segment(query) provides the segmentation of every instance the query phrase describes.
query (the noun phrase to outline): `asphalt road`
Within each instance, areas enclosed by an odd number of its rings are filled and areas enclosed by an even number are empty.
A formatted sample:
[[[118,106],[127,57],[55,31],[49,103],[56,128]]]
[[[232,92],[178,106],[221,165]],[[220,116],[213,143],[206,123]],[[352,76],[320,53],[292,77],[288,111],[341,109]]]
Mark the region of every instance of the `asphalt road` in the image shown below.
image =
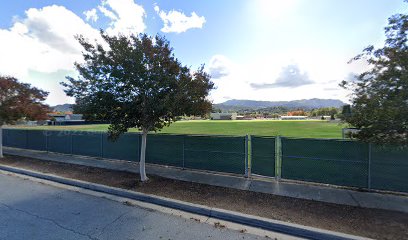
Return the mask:
[[[0,173],[0,240],[27,239],[111,239],[161,239],[165,240],[172,239],[261,239],[261,237],[243,233],[233,230],[216,228],[212,225],[201,223],[191,219],[187,219],[156,211],[135,206],[129,206],[119,202],[70,190],[47,185],[13,176],[4,175]]]

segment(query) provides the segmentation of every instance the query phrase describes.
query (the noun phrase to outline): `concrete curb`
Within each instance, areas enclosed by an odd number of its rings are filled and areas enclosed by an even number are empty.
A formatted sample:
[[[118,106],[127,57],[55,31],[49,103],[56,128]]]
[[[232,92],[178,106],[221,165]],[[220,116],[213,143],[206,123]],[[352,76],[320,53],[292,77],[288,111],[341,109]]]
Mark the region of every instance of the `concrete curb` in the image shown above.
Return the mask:
[[[301,238],[320,240],[335,240],[358,239],[363,239],[363,238],[346,234],[312,228],[294,224],[289,224],[284,222],[266,219],[254,216],[236,213],[219,209],[210,208],[202,205],[188,203],[141,193],[126,190],[93,183],[65,178],[54,175],[41,173],[18,168],[0,165],[0,170],[18,174],[26,175],[32,177],[51,181],[72,186],[86,189],[98,192],[110,194],[152,204],[183,211],[204,216],[249,226]]]

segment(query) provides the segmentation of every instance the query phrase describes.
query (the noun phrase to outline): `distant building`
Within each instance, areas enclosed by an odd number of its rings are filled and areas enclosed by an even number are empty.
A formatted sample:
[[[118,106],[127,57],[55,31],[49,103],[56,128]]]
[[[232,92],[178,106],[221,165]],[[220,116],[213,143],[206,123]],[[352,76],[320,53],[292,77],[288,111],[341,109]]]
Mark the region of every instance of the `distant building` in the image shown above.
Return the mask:
[[[48,115],[52,120],[51,119],[48,123],[48,125],[61,125],[80,124],[85,122],[85,121],[82,114],[48,114]]]
[[[48,114],[49,118],[50,116],[51,121],[60,122],[64,121],[65,119],[65,114]]]
[[[305,116],[280,116],[279,119],[282,120],[305,120],[309,117]]]
[[[236,118],[236,120],[246,120],[245,116],[239,115],[237,115]]]
[[[324,120],[331,120],[331,116],[322,116],[319,118],[323,119],[324,117]]]
[[[65,115],[65,121],[84,121],[83,118],[83,114],[69,114]]]
[[[211,120],[236,120],[237,118],[237,113],[211,113],[210,116],[211,116]]]

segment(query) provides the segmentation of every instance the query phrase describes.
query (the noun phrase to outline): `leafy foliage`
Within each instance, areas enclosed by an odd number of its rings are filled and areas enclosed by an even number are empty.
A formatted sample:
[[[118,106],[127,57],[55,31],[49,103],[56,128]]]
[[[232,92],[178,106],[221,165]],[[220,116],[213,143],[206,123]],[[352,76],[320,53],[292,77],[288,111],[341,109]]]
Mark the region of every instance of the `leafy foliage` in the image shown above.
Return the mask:
[[[357,138],[365,141],[385,144],[390,143],[404,145],[408,145],[408,47],[407,43],[408,21],[408,15],[400,14],[396,14],[389,18],[389,24],[385,29],[386,41],[384,47],[376,49],[372,46],[367,47],[361,54],[352,59],[352,61],[363,59],[367,61],[370,66],[369,70],[357,76],[355,80],[343,81],[342,86],[349,89],[353,90],[351,110],[344,109],[352,113],[343,114],[344,120],[362,131],[357,134]]]
[[[291,111],[286,114],[289,116],[307,116],[307,113],[303,110],[297,110],[295,111]]]
[[[47,119],[47,112],[50,111],[49,107],[42,103],[48,95],[48,93],[37,88],[33,87],[29,84],[24,83],[20,83],[16,78],[4,76],[0,76],[0,126],[4,124],[11,124],[18,120],[43,120]]]
[[[109,135],[114,139],[129,129],[135,127],[145,131],[157,131],[177,120],[177,116],[186,115],[203,115],[211,110],[211,102],[206,98],[213,86],[209,76],[204,70],[203,66],[193,73],[188,67],[182,65],[174,56],[173,51],[168,42],[164,37],[157,36],[153,38],[144,34],[127,37],[122,35],[116,36],[110,36],[101,31],[101,35],[105,42],[101,43],[91,44],[82,36],[77,37],[84,50],[83,55],[85,63],[76,63],[75,65],[80,75],[77,79],[67,76],[68,83],[62,83],[67,94],[76,98],[75,112],[83,113],[86,119],[110,121]]]
[[[326,116],[334,116],[338,114],[339,112],[339,110],[337,108],[333,107],[326,107],[328,108],[323,108],[313,109],[309,114],[309,116],[313,117]]]

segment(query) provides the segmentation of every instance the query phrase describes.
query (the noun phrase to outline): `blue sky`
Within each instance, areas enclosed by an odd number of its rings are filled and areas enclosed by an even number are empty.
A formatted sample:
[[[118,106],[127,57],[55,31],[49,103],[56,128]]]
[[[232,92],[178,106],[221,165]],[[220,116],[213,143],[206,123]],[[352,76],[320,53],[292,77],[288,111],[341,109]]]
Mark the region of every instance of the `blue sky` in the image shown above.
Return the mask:
[[[407,4],[400,0],[262,0],[187,1],[96,0],[80,1],[76,0],[11,0],[1,2],[0,13],[0,74],[11,75],[51,92],[47,102],[52,105],[74,101],[65,96],[59,83],[68,75],[75,76],[73,61],[81,61],[80,47],[73,38],[73,34],[82,34],[91,39],[99,37],[97,30],[101,28],[112,34],[122,33],[127,34],[146,32],[151,35],[158,34],[164,35],[171,43],[176,55],[184,64],[196,68],[201,64],[206,64],[206,70],[210,72],[217,87],[211,94],[210,98],[217,103],[232,99],[275,100],[289,100],[311,98],[333,98],[347,101],[348,93],[338,87],[338,83],[353,73],[362,72],[367,66],[363,63],[346,64],[348,60],[360,52],[366,46],[372,44],[380,46],[384,39],[383,29],[387,22],[388,17],[395,13],[407,13]]]

